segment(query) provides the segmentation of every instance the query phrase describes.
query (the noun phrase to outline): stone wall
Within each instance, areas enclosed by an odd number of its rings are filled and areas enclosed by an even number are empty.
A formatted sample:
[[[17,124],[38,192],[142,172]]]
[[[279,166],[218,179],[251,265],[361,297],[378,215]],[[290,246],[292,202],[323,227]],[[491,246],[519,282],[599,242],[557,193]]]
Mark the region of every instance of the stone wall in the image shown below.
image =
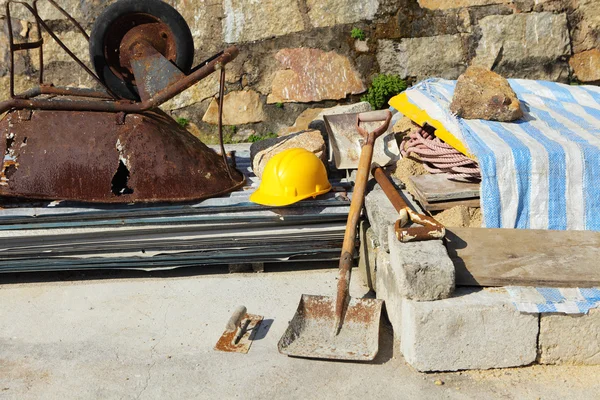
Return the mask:
[[[238,128],[229,132],[277,132],[293,124],[297,116],[306,109],[355,102],[368,86],[373,76],[379,72],[397,74],[413,82],[433,76],[455,79],[472,63],[486,66],[506,76],[572,82],[600,82],[600,0],[248,0],[168,0],[187,20],[192,30],[198,62],[233,43],[241,49],[240,56],[228,68],[227,123]],[[209,135],[215,132],[212,100],[218,89],[216,73],[163,106],[175,116],[187,118],[193,122],[195,130]],[[58,85],[93,86],[93,81],[45,34],[46,79]],[[74,52],[88,62],[87,44],[59,14],[42,2],[41,14]],[[57,0],[89,31],[96,17],[112,0]],[[16,66],[19,87],[30,85],[38,67],[36,54],[18,54]],[[7,97],[7,30],[4,16],[0,16],[2,27],[0,31],[0,90]],[[18,39],[32,38],[35,32],[24,13],[15,6],[13,30]],[[364,29],[366,42],[351,40],[350,33],[353,27]],[[6,0],[0,0],[1,11]]]

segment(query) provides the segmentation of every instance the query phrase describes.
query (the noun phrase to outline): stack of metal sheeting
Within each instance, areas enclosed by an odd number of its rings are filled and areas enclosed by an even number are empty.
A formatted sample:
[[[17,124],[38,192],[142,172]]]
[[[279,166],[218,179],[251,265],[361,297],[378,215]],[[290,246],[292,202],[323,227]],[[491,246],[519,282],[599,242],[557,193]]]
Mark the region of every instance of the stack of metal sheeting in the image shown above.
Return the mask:
[[[351,187],[345,179],[332,177],[333,192],[315,199],[306,200],[286,208],[270,208],[250,203],[248,198],[259,182],[251,172],[248,148],[236,152],[237,167],[248,175],[248,187],[227,196],[208,200],[195,204],[139,205],[80,205],[64,202],[29,204],[5,202],[0,210],[0,272],[12,272],[99,269],[167,269],[188,266],[266,262],[326,261],[339,259],[350,202],[346,189]]]

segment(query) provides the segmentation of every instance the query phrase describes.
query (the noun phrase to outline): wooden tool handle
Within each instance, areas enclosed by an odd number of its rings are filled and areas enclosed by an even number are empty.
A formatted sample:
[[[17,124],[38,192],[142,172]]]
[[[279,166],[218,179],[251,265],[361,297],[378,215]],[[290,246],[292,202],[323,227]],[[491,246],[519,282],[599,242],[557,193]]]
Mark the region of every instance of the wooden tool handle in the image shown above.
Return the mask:
[[[387,131],[388,128],[391,121],[392,115],[390,111],[386,110],[375,111],[362,113],[358,114],[357,119],[357,128],[359,132],[367,142],[370,141],[372,145],[376,139],[380,136]],[[379,122],[379,121],[383,122],[379,127],[370,133],[365,129],[360,126],[361,123],[368,122]]]
[[[349,289],[355,244],[357,226],[362,211],[373,154],[374,143],[377,137],[376,133],[380,131],[385,132],[389,125],[391,118],[391,112],[385,111],[384,123],[374,131],[368,134],[366,142],[362,147],[350,209],[347,222],[339,268],[339,276],[337,288],[336,307],[336,321],[334,334],[338,334],[341,329],[349,301]],[[359,114],[358,119],[358,125],[363,120],[361,116],[365,114]],[[378,112],[377,116],[379,121],[384,114]],[[357,127],[361,130],[360,126]]]

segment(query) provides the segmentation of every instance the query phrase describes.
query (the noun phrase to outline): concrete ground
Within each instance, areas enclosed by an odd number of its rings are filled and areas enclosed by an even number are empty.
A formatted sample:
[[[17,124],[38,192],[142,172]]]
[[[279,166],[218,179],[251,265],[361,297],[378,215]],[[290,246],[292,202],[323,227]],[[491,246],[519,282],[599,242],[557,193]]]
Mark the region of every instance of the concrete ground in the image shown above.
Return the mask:
[[[393,348],[391,327],[385,323],[381,333],[380,353],[374,363],[367,364],[308,360],[289,358],[278,353],[277,344],[296,308],[301,294],[334,294],[336,271],[332,269],[268,272],[260,274],[227,274],[225,270],[199,268],[158,273],[125,273],[6,275],[0,277],[0,399],[227,399],[231,398],[286,399],[367,399],[600,399],[600,367],[550,367],[538,366],[516,369],[435,374],[420,374],[407,365]],[[250,313],[264,315],[266,321],[248,355],[216,352],[213,348],[234,308],[242,303]],[[361,296],[366,292],[355,272],[352,295]]]

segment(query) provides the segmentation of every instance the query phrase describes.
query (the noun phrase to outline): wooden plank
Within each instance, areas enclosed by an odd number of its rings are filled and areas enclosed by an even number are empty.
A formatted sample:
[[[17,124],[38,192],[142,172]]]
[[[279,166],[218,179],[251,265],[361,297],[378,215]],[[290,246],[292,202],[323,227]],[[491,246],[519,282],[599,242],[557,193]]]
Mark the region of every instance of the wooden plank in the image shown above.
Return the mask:
[[[462,286],[507,286],[511,285],[545,287],[600,287],[600,232],[586,231],[557,231],[468,228],[447,228],[447,244],[448,252],[456,268],[456,284]]]
[[[480,198],[461,200],[457,200],[451,201],[430,203],[424,200],[418,196],[415,197],[426,211],[440,211],[452,208],[458,206],[463,205],[469,207],[480,207]]]
[[[456,200],[460,200],[476,198],[480,197],[480,183],[471,183],[459,182],[448,180],[446,174],[436,174],[434,175],[428,175],[414,176],[410,177],[416,191],[429,203]]]

